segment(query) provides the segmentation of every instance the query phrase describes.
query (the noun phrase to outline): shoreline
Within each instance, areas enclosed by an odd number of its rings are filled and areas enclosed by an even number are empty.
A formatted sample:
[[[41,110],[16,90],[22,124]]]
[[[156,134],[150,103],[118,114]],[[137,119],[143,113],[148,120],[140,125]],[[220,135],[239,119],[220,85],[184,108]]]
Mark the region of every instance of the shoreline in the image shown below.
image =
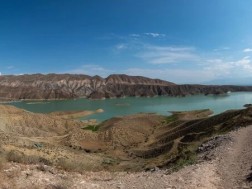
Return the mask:
[[[112,97],[107,98],[105,97],[97,99],[94,99],[86,97],[68,98],[60,98],[42,99],[14,99],[4,98],[0,97],[0,104],[6,103],[19,102],[27,102],[32,101],[30,102],[55,101],[73,100],[85,99],[97,101],[96,100],[119,99],[130,98],[148,98],[165,97],[175,97],[182,98],[192,96],[202,95],[203,96],[225,96],[231,93],[239,93],[248,92],[252,93],[252,91],[237,91],[233,92],[229,92],[222,94],[205,94],[201,93],[197,94],[177,95],[163,95],[145,96],[130,96]],[[2,101],[3,100],[5,101]]]

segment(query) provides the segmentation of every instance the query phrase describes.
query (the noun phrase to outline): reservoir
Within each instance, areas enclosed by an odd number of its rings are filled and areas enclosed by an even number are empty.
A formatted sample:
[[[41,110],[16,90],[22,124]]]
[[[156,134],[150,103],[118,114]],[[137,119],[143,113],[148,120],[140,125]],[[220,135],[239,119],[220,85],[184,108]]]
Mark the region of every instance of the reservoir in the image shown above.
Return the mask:
[[[130,97],[113,99],[97,100],[91,100],[83,98],[79,99],[65,100],[43,101],[25,101],[15,102],[9,103],[15,106],[32,112],[43,113],[47,113],[55,111],[89,110],[103,109],[105,112],[94,114],[81,119],[83,120],[88,119],[97,119],[97,121],[103,121],[113,117],[126,115],[144,112],[147,113],[155,113],[163,115],[170,115],[169,111],[183,111],[188,110],[207,109],[211,109],[216,114],[232,109],[240,109],[244,107],[242,105],[252,103],[252,92],[238,92],[234,93],[230,93],[225,95],[198,95],[182,97],[174,97],[162,96],[147,98],[149,97]]]

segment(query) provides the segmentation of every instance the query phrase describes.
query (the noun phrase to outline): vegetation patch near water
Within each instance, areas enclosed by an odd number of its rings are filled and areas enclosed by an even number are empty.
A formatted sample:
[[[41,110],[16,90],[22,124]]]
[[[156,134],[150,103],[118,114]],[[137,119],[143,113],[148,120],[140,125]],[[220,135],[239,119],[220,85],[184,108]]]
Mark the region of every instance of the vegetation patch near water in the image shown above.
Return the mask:
[[[98,125],[89,125],[81,128],[84,130],[88,130],[93,131],[93,132],[98,131],[100,126]]]

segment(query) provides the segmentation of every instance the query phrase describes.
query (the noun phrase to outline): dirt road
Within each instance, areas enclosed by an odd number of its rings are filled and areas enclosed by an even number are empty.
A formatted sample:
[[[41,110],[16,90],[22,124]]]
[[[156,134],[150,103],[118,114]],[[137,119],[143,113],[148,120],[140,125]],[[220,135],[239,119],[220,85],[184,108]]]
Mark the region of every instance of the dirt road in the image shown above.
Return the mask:
[[[252,126],[244,128],[230,134],[234,142],[231,142],[226,145],[222,146],[219,150],[216,162],[217,169],[217,173],[221,180],[219,189],[220,188],[252,188],[252,184],[247,182],[246,183],[246,178],[252,171],[251,169],[252,165]]]

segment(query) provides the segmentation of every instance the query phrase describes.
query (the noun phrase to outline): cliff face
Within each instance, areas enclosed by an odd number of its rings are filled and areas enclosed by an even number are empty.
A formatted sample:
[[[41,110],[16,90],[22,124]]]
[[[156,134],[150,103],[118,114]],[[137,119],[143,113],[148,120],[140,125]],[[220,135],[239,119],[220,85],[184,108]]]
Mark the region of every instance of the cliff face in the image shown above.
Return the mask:
[[[7,76],[0,76],[0,99],[14,100],[19,99],[60,99],[84,97],[96,99],[127,96],[150,96],[161,95],[180,96],[198,94],[221,94],[230,91],[252,91],[252,87],[232,86],[215,86],[193,85],[177,85],[173,83],[161,80],[137,76],[117,75],[111,75],[105,79],[98,76],[93,77],[85,75],[55,74],[41,75],[43,74],[35,74],[33,75]]]

